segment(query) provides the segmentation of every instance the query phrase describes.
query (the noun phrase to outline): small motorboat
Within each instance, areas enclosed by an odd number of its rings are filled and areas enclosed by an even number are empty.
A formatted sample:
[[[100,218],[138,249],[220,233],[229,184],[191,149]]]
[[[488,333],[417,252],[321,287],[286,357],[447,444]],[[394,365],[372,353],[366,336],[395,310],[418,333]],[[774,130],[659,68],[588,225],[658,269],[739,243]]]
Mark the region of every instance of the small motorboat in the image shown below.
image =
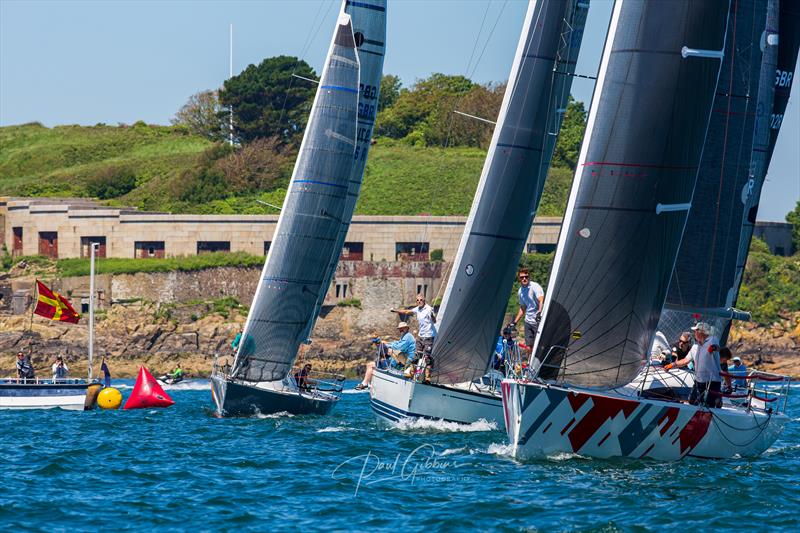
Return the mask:
[[[184,376],[182,375],[175,377],[169,374],[166,374],[159,377],[158,380],[168,385],[173,385],[179,383],[184,380]]]
[[[83,379],[67,379],[59,380],[41,379],[8,378],[0,380],[0,409],[41,409],[60,408],[70,410],[83,410],[91,407],[94,401],[86,401],[89,396],[87,392],[93,383]]]

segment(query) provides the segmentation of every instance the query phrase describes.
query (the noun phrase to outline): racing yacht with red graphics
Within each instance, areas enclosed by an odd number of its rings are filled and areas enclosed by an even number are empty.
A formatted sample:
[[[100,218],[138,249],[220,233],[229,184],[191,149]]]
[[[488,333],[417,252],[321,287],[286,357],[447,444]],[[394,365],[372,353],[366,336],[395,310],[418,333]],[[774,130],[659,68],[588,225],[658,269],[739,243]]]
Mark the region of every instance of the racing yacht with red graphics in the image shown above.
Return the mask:
[[[647,394],[642,376],[666,371],[648,366],[647,356],[654,338],[692,203],[705,200],[694,195],[721,66],[735,48],[730,17],[743,2],[681,2],[616,0],[579,160],[553,265],[529,373],[502,381],[505,425],[515,458],[529,458],[565,452],[600,458],[623,457],[674,460],[687,456],[723,458],[761,454],[776,440],[789,419],[784,412],[790,379],[758,372],[747,376],[748,387],[739,394],[728,394],[717,409]],[[772,61],[779,41],[775,28],[760,17],[763,62]],[[755,2],[766,13],[777,5],[774,1]]]

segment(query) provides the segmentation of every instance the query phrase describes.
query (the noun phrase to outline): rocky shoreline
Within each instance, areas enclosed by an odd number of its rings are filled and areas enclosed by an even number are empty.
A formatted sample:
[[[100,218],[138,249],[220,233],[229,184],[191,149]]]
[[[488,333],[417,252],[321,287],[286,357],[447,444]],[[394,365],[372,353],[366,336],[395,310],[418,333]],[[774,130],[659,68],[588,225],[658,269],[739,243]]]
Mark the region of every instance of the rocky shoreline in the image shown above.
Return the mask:
[[[95,332],[95,350],[94,373],[98,373],[102,357],[107,357],[114,377],[134,378],[140,365],[145,365],[155,374],[170,371],[178,362],[191,375],[199,377],[209,376],[215,355],[230,355],[230,343],[245,322],[246,310],[234,308],[219,312],[207,312],[207,305],[200,304],[166,308],[152,303],[136,302],[112,307],[106,312],[98,314]],[[46,375],[56,355],[63,355],[74,376],[85,375],[87,363],[88,327],[84,324],[63,324],[28,315],[0,316],[0,368],[4,369],[1,375],[13,375],[14,354],[21,349],[32,354],[32,361],[40,375]],[[375,329],[375,317],[364,317],[369,312],[357,308],[335,307],[316,323],[312,344],[302,349],[302,360],[313,363],[317,370],[340,373],[353,377],[361,374],[374,353],[368,339],[376,335],[393,336],[393,316],[388,313],[380,327]],[[767,327],[749,323],[740,324],[732,330],[730,346],[735,355],[742,357],[748,367],[800,377],[800,314],[795,314]]]

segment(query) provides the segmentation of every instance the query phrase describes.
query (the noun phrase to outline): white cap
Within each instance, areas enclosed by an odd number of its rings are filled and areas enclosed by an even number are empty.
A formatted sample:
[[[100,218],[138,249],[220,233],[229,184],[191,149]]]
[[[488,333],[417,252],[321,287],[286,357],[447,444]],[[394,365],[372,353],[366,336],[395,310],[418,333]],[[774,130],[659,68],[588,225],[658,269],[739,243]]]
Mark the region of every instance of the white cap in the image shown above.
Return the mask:
[[[407,323],[403,321],[402,321],[397,325],[397,329],[407,328],[409,327]]]
[[[704,322],[698,322],[695,326],[691,328],[691,330],[696,331],[700,331],[705,333],[708,335],[712,334],[711,333],[711,327],[708,323]]]

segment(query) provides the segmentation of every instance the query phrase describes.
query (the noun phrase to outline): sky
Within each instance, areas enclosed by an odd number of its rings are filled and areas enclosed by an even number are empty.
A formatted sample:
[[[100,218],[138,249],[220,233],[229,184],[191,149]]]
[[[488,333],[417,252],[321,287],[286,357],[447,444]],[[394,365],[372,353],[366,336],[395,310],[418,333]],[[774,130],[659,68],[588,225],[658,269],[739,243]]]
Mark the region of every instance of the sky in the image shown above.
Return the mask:
[[[339,0],[204,1],[148,0],[88,1],[0,0],[0,127],[37,121],[49,126],[65,124],[132,123],[138,120],[165,125],[193,93],[220,87],[229,73],[229,26],[233,24],[233,74],[265,58],[282,54],[302,57],[319,73],[340,4]],[[466,75],[478,83],[506,80],[528,3],[523,0],[389,0],[386,59],[383,72],[398,75],[406,86],[435,72]],[[761,199],[759,220],[781,221],[800,199],[800,104],[797,84],[793,84],[792,94]],[[576,71],[580,74],[595,75],[612,7],[611,0],[591,0],[589,18]],[[589,105],[594,82],[575,78],[572,94]]]

